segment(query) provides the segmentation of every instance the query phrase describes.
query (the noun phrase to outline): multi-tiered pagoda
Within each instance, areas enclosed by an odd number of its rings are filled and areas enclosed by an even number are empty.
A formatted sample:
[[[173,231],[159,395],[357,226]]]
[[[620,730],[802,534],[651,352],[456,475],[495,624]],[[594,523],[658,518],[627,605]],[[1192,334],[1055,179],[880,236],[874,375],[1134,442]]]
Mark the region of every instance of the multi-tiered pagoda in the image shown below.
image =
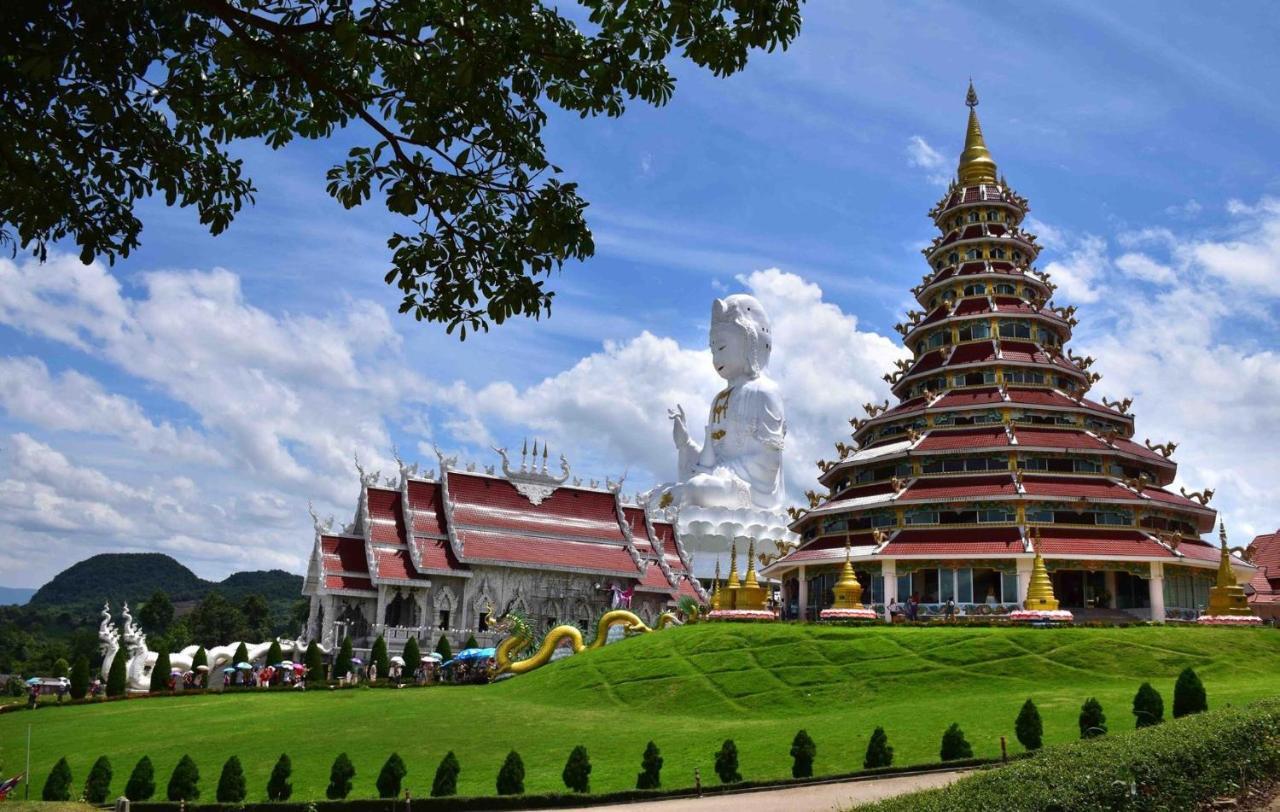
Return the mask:
[[[878,607],[916,595],[925,615],[953,602],[963,614],[1008,614],[1025,602],[1037,552],[1044,559],[1058,602],[1081,618],[1124,611],[1143,619],[1192,618],[1207,607],[1222,553],[1199,537],[1214,527],[1215,511],[1207,506],[1211,492],[1179,495],[1167,489],[1176,474],[1172,443],[1135,442],[1130,400],[1096,402],[1087,396],[1098,375],[1089,371],[1093,360],[1068,350],[1076,309],[1053,304],[1055,285],[1034,266],[1041,249],[1022,225],[1030,206],[1003,179],[984,141],[971,85],[967,134],[955,181],[929,215],[940,233],[923,252],[930,270],[912,292],[920,305],[898,329],[913,356],[887,377],[897,404],[865,405],[866,419],[853,419],[852,444],[837,443],[838,460],[819,463],[827,496],[811,495],[811,507],[792,524],[801,546],[762,571],[782,583],[785,616],[815,619],[831,603],[847,552],[863,588],[863,601]],[[1230,565],[1242,582],[1252,577],[1251,565],[1232,557]]]

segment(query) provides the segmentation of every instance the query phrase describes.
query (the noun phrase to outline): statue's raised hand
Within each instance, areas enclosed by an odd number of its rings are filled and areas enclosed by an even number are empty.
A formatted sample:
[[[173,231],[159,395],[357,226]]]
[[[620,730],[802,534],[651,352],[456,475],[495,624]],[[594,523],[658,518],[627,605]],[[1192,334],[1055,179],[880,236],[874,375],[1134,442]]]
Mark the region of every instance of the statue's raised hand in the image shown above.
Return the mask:
[[[675,410],[668,409],[668,416],[673,422],[673,438],[677,448],[682,448],[688,445],[690,441],[687,425],[685,413],[681,405],[678,404]]]

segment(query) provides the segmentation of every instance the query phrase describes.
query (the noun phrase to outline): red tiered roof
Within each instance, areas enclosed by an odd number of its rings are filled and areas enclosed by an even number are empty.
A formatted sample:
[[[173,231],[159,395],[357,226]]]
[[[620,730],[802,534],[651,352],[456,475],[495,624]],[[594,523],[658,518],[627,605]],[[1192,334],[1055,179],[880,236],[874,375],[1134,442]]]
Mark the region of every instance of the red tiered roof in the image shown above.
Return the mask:
[[[1028,447],[1099,451],[1108,449],[1105,443],[1079,429],[1057,429],[1019,426],[1014,429],[1019,447]]]
[[[500,533],[610,542],[622,545],[624,540],[615,509],[614,495],[610,493],[561,486],[540,504],[534,505],[507,480],[450,471],[448,483],[455,529],[465,528]]]
[[[930,430],[926,436],[914,449],[918,452],[932,452],[937,451],[1009,445],[1009,439],[1003,426],[944,431],[937,429]]]
[[[1135,530],[1104,528],[1095,529],[1063,528],[1047,526],[1039,528],[1038,550],[1043,556],[1062,557],[1078,557],[1119,556],[1145,558],[1175,558],[1174,554],[1145,534]]]
[[[472,563],[515,564],[534,565],[633,577],[639,576],[636,566],[624,547],[603,544],[593,541],[575,541],[564,539],[550,539],[531,536],[514,536],[501,532],[457,529],[456,533],[463,544],[463,553],[465,560]]]
[[[1250,602],[1263,603],[1280,603],[1280,530],[1274,533],[1256,536],[1248,548],[1252,553],[1253,559],[1252,563],[1258,568],[1250,582],[1254,592],[1250,598]]]
[[[369,570],[363,539],[357,537],[321,535],[320,542],[323,572],[328,573],[358,573],[367,574]]]
[[[986,498],[994,496],[1012,496],[1018,493],[1010,474],[974,476],[952,476],[916,479],[899,497],[899,501],[914,500],[951,500],[969,498]]]
[[[427,482],[411,479],[408,483],[408,499],[409,507],[412,512],[412,530],[415,535],[427,535],[441,537],[445,536],[445,522],[443,509],[442,488],[438,482]]]
[[[966,528],[906,529],[896,534],[880,554],[887,557],[900,556],[950,556],[1013,555],[1025,553],[1025,549],[1019,529],[1008,525],[978,528]]]
[[[1028,474],[1024,475],[1023,488],[1029,496],[1055,497],[1061,499],[1104,499],[1135,500],[1139,498],[1135,492],[1109,479],[1090,476],[1069,477],[1041,476]]]

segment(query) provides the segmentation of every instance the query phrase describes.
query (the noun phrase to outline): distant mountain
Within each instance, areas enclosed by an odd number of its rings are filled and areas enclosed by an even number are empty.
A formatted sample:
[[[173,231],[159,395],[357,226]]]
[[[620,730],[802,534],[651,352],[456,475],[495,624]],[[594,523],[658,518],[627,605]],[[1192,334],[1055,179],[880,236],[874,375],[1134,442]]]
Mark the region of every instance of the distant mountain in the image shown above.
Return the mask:
[[[22,605],[28,602],[36,590],[28,588],[16,588],[0,586],[0,606],[5,605]]]
[[[34,593],[29,602],[33,607],[60,608],[99,606],[105,600],[117,606],[126,601],[135,605],[143,602],[159,589],[165,591],[174,603],[198,600],[214,589],[235,603],[250,594],[262,594],[272,606],[290,603],[300,598],[303,577],[279,570],[234,573],[220,583],[202,580],[189,569],[168,555],[156,553],[109,553],[96,555],[75,564],[60,573]]]

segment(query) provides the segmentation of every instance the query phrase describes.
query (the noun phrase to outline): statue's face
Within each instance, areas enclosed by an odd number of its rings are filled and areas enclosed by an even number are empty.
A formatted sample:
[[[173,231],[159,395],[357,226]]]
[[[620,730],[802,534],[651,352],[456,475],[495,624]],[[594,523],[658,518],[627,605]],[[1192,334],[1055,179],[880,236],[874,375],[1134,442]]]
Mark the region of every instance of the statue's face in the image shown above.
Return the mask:
[[[713,362],[717,372],[725,381],[750,373],[750,366],[747,356],[747,337],[744,330],[737,325],[720,323],[713,326],[710,336],[710,346]]]

